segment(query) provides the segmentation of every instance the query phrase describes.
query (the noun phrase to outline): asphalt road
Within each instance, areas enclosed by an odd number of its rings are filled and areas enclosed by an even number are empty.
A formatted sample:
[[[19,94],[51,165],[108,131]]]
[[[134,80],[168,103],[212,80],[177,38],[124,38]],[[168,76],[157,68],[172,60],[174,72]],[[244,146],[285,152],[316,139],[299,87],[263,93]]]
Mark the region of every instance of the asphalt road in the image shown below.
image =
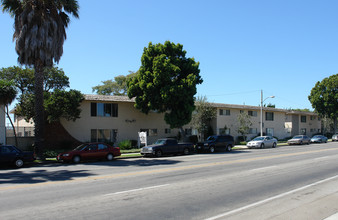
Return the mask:
[[[199,154],[184,156],[173,156],[158,158],[121,159],[110,162],[93,162],[74,165],[70,164],[48,164],[18,169],[0,169],[0,219],[151,219],[313,219],[324,219],[329,217],[334,218],[338,210],[338,142],[324,144],[315,144],[299,146],[288,146],[271,149],[258,149],[234,151],[230,153],[224,152],[213,154]]]

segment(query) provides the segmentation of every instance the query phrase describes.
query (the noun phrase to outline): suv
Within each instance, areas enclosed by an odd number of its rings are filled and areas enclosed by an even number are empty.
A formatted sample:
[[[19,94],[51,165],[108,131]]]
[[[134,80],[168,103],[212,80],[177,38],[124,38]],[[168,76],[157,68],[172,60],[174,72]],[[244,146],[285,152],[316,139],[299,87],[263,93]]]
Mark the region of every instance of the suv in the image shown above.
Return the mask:
[[[229,135],[216,135],[212,136],[209,136],[205,142],[197,144],[196,149],[198,151],[208,151],[212,153],[216,151],[217,150],[224,149],[227,151],[231,151],[233,146],[234,146],[234,140],[233,136]]]

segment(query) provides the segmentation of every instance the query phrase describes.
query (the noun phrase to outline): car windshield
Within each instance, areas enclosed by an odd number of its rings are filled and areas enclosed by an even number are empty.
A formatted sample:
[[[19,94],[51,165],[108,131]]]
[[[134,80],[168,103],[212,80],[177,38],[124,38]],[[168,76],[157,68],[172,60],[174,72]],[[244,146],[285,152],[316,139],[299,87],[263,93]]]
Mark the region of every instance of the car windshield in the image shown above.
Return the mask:
[[[75,151],[80,151],[84,149],[87,145],[88,144],[82,144],[80,145],[73,150]]]
[[[153,144],[158,145],[164,145],[166,141],[167,140],[161,139],[159,140],[158,140]]]
[[[301,139],[303,137],[301,136],[297,136],[293,137],[293,139]]]
[[[254,141],[259,141],[264,140],[264,137],[256,137],[256,138],[252,140]]]
[[[209,136],[207,139],[207,141],[213,141],[217,138],[214,136]]]

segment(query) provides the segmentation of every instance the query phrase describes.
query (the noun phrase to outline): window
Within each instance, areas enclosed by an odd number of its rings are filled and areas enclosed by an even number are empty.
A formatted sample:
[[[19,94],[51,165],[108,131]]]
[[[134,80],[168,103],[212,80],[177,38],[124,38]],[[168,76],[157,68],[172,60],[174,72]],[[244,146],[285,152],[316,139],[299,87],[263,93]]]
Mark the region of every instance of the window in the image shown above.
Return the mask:
[[[267,112],[265,113],[266,119],[266,121],[274,121],[274,113],[272,112]]]
[[[94,142],[114,142],[114,144],[117,140],[117,130],[115,129],[91,129],[91,141]]]
[[[108,148],[107,145],[103,144],[98,144],[98,150],[104,150]]]
[[[220,109],[219,112],[220,115],[230,115],[230,110],[228,109]]]
[[[301,116],[301,121],[302,123],[306,123],[306,116]]]
[[[244,114],[244,110],[240,110],[241,115],[243,112]]]
[[[316,116],[310,116],[310,120],[315,120],[316,118]]]
[[[165,130],[165,134],[170,134],[171,133],[171,129],[170,128],[166,128]]]
[[[257,134],[258,132],[257,133],[257,128],[250,128],[249,130],[249,134]]]
[[[266,134],[269,136],[273,136],[274,134],[274,129],[272,128],[266,128]]]
[[[91,116],[96,117],[94,116],[105,117],[118,117],[118,104],[110,103],[91,103]]]
[[[220,128],[219,130],[219,134],[222,135],[226,134],[229,135],[230,135],[230,129],[229,128],[225,129],[224,128]]]
[[[149,136],[157,136],[157,129],[150,129],[149,132]]]
[[[306,135],[306,128],[301,128],[300,130],[300,134],[305,135]]]
[[[250,116],[257,117],[257,111],[248,111],[248,115]]]

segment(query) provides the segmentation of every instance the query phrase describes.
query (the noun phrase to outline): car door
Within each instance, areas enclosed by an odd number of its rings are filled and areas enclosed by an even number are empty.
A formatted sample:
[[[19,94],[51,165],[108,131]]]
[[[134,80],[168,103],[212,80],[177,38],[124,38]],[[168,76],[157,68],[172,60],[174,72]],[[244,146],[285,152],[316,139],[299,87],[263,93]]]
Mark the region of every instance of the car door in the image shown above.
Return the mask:
[[[0,162],[4,163],[8,163],[14,161],[14,160],[16,157],[18,153],[17,151],[10,146],[0,146]]]
[[[107,145],[103,143],[99,143],[98,146],[97,157],[101,159],[105,158],[109,151],[109,149]]]
[[[264,143],[265,141],[265,146],[268,147],[272,147],[273,141],[273,139],[272,138],[268,136],[268,137],[265,138]]]
[[[83,149],[81,153],[81,158],[84,160],[89,160],[94,159],[96,158],[98,153],[97,144],[89,144],[86,146],[87,147]]]

